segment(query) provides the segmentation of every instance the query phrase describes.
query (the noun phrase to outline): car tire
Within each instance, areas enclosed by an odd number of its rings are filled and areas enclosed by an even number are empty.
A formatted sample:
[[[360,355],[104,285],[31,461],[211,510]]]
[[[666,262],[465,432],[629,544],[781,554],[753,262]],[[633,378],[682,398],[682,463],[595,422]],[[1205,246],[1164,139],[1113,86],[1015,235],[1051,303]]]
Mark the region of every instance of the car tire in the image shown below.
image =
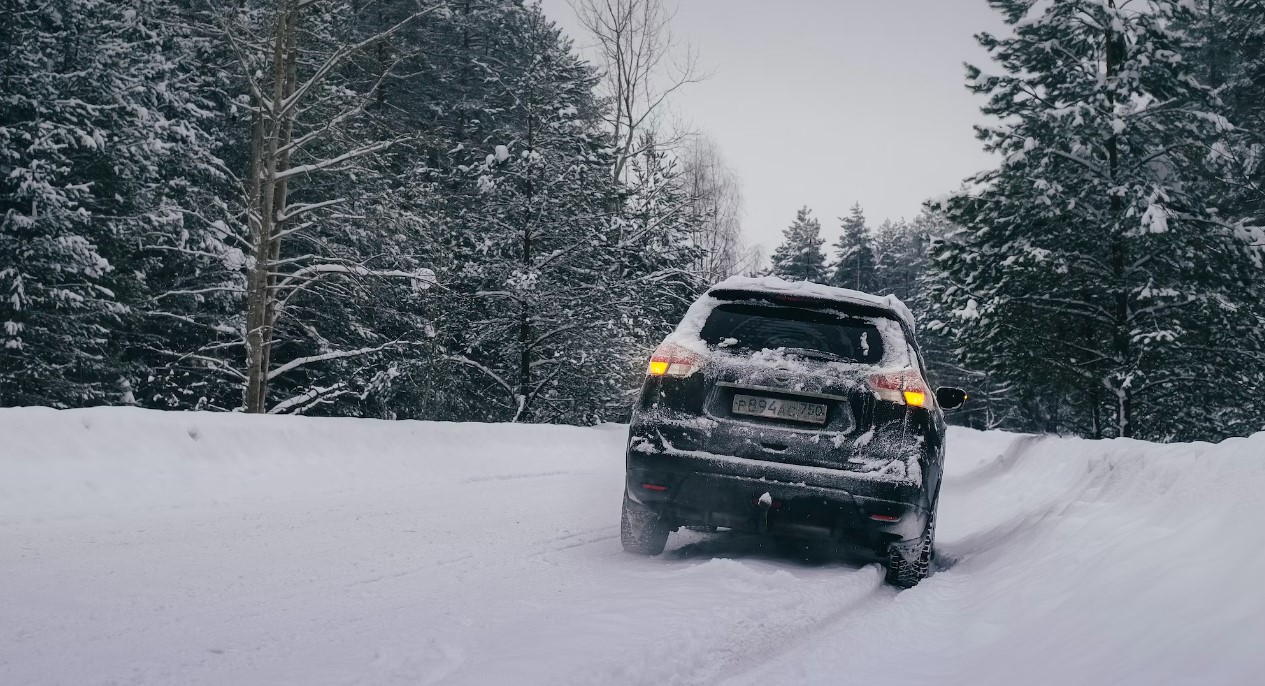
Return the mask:
[[[901,588],[912,588],[931,574],[934,555],[935,514],[933,509],[933,514],[920,538],[911,542],[893,544],[889,549],[886,578],[888,583]]]
[[[634,554],[652,556],[661,554],[665,547],[671,528],[659,515],[644,505],[635,502],[624,496],[621,519],[621,541],[624,551]]]

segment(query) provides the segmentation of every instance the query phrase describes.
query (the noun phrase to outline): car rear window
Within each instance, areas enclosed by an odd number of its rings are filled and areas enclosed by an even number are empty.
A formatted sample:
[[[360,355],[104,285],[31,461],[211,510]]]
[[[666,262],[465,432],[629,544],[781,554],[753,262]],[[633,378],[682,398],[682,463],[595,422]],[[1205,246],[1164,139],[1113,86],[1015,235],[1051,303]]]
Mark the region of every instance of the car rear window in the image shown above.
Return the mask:
[[[708,345],[735,351],[758,351],[768,349],[797,349],[820,352],[843,360],[876,365],[883,358],[884,342],[877,323],[862,317],[844,317],[833,314],[793,308],[735,304],[719,305],[712,311],[702,329],[701,336]]]

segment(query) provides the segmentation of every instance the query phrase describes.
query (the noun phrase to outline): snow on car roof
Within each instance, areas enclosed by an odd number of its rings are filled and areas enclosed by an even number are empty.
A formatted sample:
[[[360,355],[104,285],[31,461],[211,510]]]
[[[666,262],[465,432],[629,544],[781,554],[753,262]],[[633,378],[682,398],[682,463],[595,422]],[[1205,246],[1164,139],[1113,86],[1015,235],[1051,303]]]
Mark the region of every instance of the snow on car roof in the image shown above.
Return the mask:
[[[708,291],[709,295],[721,291],[740,291],[826,300],[879,308],[891,311],[899,317],[911,330],[915,330],[915,320],[913,314],[899,298],[891,294],[879,296],[855,290],[824,285],[806,281],[788,281],[776,276],[753,277],[733,276],[710,287]]]

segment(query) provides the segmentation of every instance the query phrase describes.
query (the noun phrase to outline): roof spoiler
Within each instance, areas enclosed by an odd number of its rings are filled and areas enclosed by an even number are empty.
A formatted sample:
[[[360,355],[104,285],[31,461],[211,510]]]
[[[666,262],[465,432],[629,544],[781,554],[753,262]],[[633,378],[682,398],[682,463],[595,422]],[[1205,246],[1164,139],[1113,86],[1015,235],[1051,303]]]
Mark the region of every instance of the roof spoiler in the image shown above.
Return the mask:
[[[801,294],[787,294],[764,291],[727,288],[718,288],[708,291],[709,295],[718,299],[731,301],[744,300],[758,300],[780,305],[816,308],[828,308],[841,309],[850,313],[887,318],[900,321],[899,315],[890,309],[868,304]]]

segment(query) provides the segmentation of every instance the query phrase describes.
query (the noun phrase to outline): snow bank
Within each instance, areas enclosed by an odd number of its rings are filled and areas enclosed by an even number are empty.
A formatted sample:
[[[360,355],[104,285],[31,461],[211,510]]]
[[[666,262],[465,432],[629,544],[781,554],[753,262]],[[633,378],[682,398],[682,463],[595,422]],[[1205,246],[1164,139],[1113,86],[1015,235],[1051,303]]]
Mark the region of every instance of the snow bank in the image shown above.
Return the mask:
[[[298,417],[260,417],[223,413],[169,413],[120,408],[62,411],[45,408],[0,409],[0,524],[28,519],[125,512],[304,495],[370,490],[410,479],[422,479],[428,484],[454,483],[472,479],[498,479],[575,467],[578,460],[613,459],[610,447],[622,443],[621,427],[601,430],[528,425],[404,422]],[[611,444],[599,453],[590,446],[596,435]]]
[[[758,683],[759,676],[824,683],[823,673],[883,674],[886,684],[923,684],[930,680],[975,684],[1260,684],[1265,661],[1260,648],[1265,634],[1265,554],[1260,529],[1265,520],[1265,434],[1220,443],[1159,445],[1129,440],[1096,441],[1029,437],[954,430],[937,534],[945,571],[890,605],[841,622],[739,683]],[[875,644],[879,636],[900,646],[889,650],[833,650],[831,646]]]
[[[834,559],[806,561],[780,554],[758,536],[676,533],[663,557],[648,559],[623,555],[617,541],[624,429],[388,422],[100,409],[80,411],[9,409],[0,417],[0,683],[703,684],[707,683],[1256,684],[1265,666],[1265,596],[1260,524],[1265,521],[1265,434],[1221,443],[1161,446],[1126,440],[1096,442],[953,430],[938,539],[946,569],[909,592],[886,587],[878,567]]]

